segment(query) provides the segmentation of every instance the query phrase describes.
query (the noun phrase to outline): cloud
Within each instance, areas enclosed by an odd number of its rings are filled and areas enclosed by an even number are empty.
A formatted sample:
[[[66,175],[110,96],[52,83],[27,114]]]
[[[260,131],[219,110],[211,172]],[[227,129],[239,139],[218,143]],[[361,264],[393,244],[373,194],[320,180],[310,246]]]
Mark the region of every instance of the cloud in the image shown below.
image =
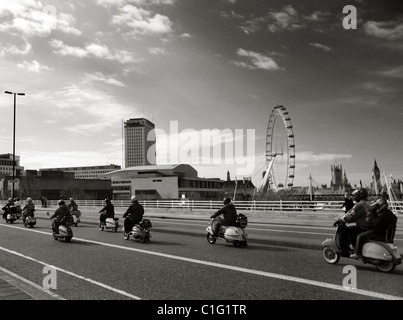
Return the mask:
[[[0,50],[0,55],[4,55],[5,53],[13,55],[26,55],[31,52],[32,46],[29,42],[25,41],[25,48],[21,48],[21,49],[14,45],[12,45],[9,47],[5,47],[2,45],[0,45],[4,48]]]
[[[27,70],[31,72],[39,73],[44,70],[47,71],[52,71],[53,69],[47,66],[43,65],[41,65],[38,61],[34,60],[32,61],[23,61],[22,63],[18,64],[17,63],[17,67],[22,69]]]
[[[53,30],[58,30],[66,34],[81,35],[81,31],[74,27],[76,21],[72,15],[63,13],[58,14],[55,7],[51,6],[43,6],[40,1],[28,0],[15,0],[13,1],[2,1],[0,5],[0,15],[3,21],[0,25],[0,32],[20,34],[30,37],[37,36],[42,37],[49,36]]]
[[[111,23],[119,26],[123,26],[128,27],[129,31],[124,34],[134,37],[138,35],[160,35],[169,34],[173,31],[172,28],[173,24],[168,17],[160,14],[154,14],[150,11],[137,7],[130,5],[126,5],[119,9],[120,13],[112,17]]]
[[[95,81],[104,82],[104,83],[112,85],[121,87],[125,87],[125,84],[122,82],[109,76],[108,77],[104,75],[100,72],[95,72],[97,73],[93,74],[86,73],[84,81],[84,83],[87,83]]]
[[[125,63],[134,62],[135,60],[134,56],[131,52],[124,50],[113,50],[109,49],[106,45],[91,43],[86,45],[85,48],[71,46],[67,45],[61,40],[52,39],[49,43],[55,53],[65,56],[75,56],[80,58],[87,57],[95,57],[108,60],[114,60],[124,64]]]
[[[372,36],[389,40],[396,40],[403,39],[403,19],[400,19],[396,21],[381,22],[369,21],[364,24],[364,29],[366,33]]]
[[[278,65],[272,58],[257,52],[252,51],[248,51],[241,48],[237,50],[237,55],[241,57],[245,57],[249,59],[251,61],[249,62],[236,61],[232,61],[230,62],[234,64],[237,66],[250,69],[276,70],[279,70],[280,68]]]
[[[331,50],[333,49],[328,46],[318,43],[310,43],[309,45],[314,47],[317,48],[318,48],[326,52],[328,52],[333,51]]]
[[[380,74],[387,77],[397,78],[399,79],[403,79],[403,65],[397,67],[385,70],[378,72]]]
[[[290,5],[282,7],[282,11],[274,12],[270,12],[269,15],[272,21],[269,25],[268,28],[271,32],[275,32],[284,30],[288,30],[290,31],[299,29],[303,26],[299,24],[299,19],[297,11]]]

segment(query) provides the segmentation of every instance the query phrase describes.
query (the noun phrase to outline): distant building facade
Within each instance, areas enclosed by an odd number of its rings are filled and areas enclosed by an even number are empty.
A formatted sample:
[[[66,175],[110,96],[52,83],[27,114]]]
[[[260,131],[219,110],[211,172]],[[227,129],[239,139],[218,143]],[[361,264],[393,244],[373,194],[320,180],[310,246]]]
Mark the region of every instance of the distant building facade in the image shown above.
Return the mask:
[[[0,177],[3,176],[13,176],[13,154],[0,154]],[[15,176],[17,177],[23,175],[24,169],[24,167],[20,166],[20,157],[16,155],[15,156]]]
[[[110,180],[92,179],[74,179],[74,172],[35,170],[26,170],[24,176],[20,176],[19,179],[18,189],[16,191],[16,195],[21,199],[25,199],[28,197],[38,200],[43,196],[49,199],[67,199],[71,197],[84,200],[91,199],[96,199],[100,200],[112,196],[112,188]],[[5,177],[0,184],[0,188],[2,191],[1,197],[6,200],[9,196],[6,187],[11,177]]]
[[[236,200],[241,201],[248,201],[253,200],[256,192],[256,188],[252,182],[251,177],[244,177],[240,179],[231,180],[229,170],[227,173],[227,179],[224,184],[225,195],[236,201]]]
[[[124,133],[125,167],[141,166],[154,164],[149,160],[147,155],[150,148],[156,141],[148,141],[148,136],[149,132],[155,129],[155,125],[150,121],[144,118],[134,118],[128,120],[124,122]],[[155,158],[155,153],[153,156],[153,161]]]
[[[52,171],[73,172],[74,174],[74,178],[77,179],[97,179],[104,175],[106,173],[121,169],[121,166],[112,164],[109,165],[93,166],[74,167],[56,168],[48,168],[40,169],[40,171]]]
[[[197,171],[191,166],[187,164],[174,164],[170,165],[158,165],[138,166],[126,168],[105,174],[103,178],[112,180],[113,199],[118,200],[128,200],[132,195],[136,195],[139,199],[146,200],[173,199],[179,199],[183,198],[197,200],[215,200],[222,199],[224,195],[224,181],[217,178],[202,178],[198,177]]]

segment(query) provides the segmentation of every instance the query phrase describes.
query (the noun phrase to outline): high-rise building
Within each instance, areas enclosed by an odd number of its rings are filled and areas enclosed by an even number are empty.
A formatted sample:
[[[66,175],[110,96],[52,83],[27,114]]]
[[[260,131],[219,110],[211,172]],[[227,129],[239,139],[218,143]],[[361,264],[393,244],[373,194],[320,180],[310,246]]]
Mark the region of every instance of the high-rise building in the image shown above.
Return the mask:
[[[144,118],[133,118],[135,119],[130,119],[124,122],[125,167],[141,166],[155,164],[155,151],[149,151],[150,147],[155,143],[151,138],[149,142],[148,138],[149,132],[155,129],[155,125],[150,121]]]

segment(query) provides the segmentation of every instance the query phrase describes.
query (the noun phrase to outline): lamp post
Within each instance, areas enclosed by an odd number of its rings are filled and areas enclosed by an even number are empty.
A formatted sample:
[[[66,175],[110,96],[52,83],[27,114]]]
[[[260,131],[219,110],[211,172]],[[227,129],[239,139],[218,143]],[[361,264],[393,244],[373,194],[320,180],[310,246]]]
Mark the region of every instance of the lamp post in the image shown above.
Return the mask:
[[[23,96],[26,94],[24,93],[16,93],[8,91],[5,91],[6,94],[13,94],[14,96],[14,113],[13,132],[13,173],[12,192],[11,196],[12,200],[14,197],[14,193],[15,175],[15,136],[16,118],[16,96],[19,95]]]

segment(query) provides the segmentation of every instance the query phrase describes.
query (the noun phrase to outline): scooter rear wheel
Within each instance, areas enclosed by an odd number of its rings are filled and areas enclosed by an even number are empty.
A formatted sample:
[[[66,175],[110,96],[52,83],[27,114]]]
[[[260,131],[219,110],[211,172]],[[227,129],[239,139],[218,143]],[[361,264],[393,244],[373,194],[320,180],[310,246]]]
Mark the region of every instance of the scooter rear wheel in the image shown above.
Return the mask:
[[[379,265],[376,265],[376,267],[379,271],[387,273],[391,272],[395,269],[396,265],[392,262],[390,261],[386,261]]]
[[[330,264],[337,264],[340,258],[340,254],[329,247],[324,247],[322,251],[322,255],[325,261]]]

